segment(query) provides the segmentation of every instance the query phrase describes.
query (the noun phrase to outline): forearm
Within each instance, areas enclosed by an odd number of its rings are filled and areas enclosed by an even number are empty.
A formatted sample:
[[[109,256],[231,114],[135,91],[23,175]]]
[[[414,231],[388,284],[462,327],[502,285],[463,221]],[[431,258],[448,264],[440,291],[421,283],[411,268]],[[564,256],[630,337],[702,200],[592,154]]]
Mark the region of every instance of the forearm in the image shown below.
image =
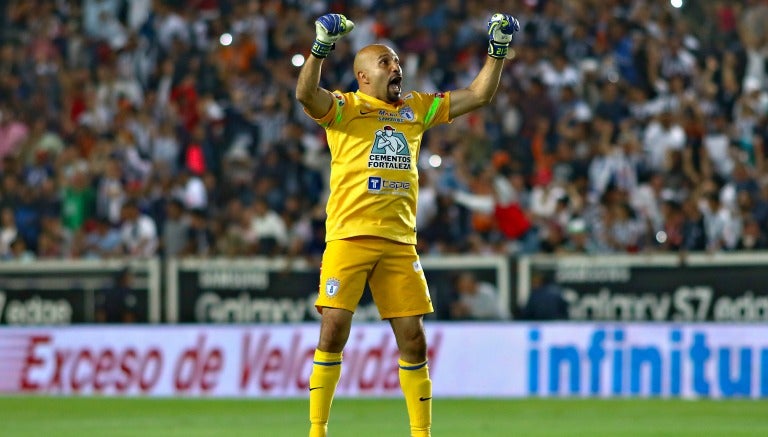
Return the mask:
[[[499,83],[504,60],[495,58],[488,56],[483,67],[475,78],[467,88],[454,91],[451,96],[451,104],[450,117],[454,118],[479,108],[489,103],[494,96],[498,88]]]
[[[468,88],[475,96],[480,106],[487,104],[492,100],[498,88],[500,80],[504,60],[495,58],[488,56],[483,67]]]
[[[323,60],[311,54],[307,59],[299,74],[295,94],[296,98],[306,109],[309,114],[316,118],[322,117],[328,110],[332,101],[328,91],[319,86],[321,72]]]
[[[512,36],[516,32],[520,30],[519,22],[510,15],[495,13],[488,22],[488,33],[489,39],[488,54],[483,67],[469,86],[465,89],[454,91],[451,95],[451,106],[449,116],[453,118],[479,108],[489,103],[494,96],[498,87],[504,60],[508,52]]]
[[[491,100],[495,94],[499,86],[501,76],[505,60],[505,58],[498,58],[487,56],[481,70],[469,86],[469,88],[475,90],[475,92],[487,101]]]

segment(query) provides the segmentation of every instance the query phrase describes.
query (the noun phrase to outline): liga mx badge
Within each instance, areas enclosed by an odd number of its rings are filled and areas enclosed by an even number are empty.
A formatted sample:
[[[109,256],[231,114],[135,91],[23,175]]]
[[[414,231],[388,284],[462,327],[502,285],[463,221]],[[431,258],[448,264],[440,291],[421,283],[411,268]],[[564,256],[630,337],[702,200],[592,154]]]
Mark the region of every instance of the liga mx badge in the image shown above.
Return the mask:
[[[329,278],[326,282],[325,288],[326,294],[329,297],[333,297],[338,293],[340,286],[340,281],[336,278]]]

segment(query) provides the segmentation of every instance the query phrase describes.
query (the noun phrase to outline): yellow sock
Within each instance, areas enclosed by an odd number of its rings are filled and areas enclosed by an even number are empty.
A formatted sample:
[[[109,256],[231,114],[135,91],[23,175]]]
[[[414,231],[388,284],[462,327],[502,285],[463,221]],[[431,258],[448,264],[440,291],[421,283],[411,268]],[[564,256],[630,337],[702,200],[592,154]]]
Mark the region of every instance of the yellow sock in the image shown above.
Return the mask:
[[[311,426],[309,436],[312,437],[325,437],[327,434],[327,425],[330,413],[331,406],[337,384],[340,378],[341,371],[342,353],[331,353],[315,350],[313,366],[309,381],[309,413]]]
[[[411,433],[411,437],[429,437],[431,432],[432,412],[432,385],[429,375],[427,361],[422,363],[414,364],[399,360],[399,374],[400,384],[404,395],[409,416]]]

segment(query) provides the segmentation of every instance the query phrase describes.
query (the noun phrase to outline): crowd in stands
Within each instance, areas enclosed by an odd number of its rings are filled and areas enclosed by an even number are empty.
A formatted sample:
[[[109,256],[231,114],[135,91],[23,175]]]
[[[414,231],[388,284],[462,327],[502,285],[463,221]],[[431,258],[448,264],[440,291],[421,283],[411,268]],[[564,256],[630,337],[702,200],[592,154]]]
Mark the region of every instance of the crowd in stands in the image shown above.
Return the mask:
[[[14,260],[140,256],[219,256],[288,255],[317,261],[322,252],[329,157],[323,130],[304,113],[293,97],[298,69],[314,38],[314,18],[328,11],[343,13],[358,25],[325,62],[322,83],[326,89],[355,90],[352,60],[358,48],[380,41],[397,50],[404,65],[404,89],[437,92],[466,87],[486,59],[486,20],[496,10],[514,14],[524,28],[513,42],[497,96],[489,106],[425,134],[420,155],[419,250],[424,255],[452,253],[588,253],[755,250],[768,248],[768,174],[764,154],[768,125],[766,1],[684,1],[678,10],[663,0],[522,0],[514,1],[294,0],[7,0],[0,11],[0,260]]]

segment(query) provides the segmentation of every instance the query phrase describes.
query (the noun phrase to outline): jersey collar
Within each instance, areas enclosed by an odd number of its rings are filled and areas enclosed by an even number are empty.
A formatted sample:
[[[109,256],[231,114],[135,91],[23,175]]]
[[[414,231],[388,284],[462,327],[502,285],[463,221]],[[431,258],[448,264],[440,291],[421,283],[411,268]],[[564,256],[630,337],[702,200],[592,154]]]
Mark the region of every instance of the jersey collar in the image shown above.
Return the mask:
[[[389,107],[398,108],[403,105],[404,101],[401,99],[395,103],[390,103],[366,94],[358,89],[355,93],[360,99],[370,104],[377,106],[385,106]]]

